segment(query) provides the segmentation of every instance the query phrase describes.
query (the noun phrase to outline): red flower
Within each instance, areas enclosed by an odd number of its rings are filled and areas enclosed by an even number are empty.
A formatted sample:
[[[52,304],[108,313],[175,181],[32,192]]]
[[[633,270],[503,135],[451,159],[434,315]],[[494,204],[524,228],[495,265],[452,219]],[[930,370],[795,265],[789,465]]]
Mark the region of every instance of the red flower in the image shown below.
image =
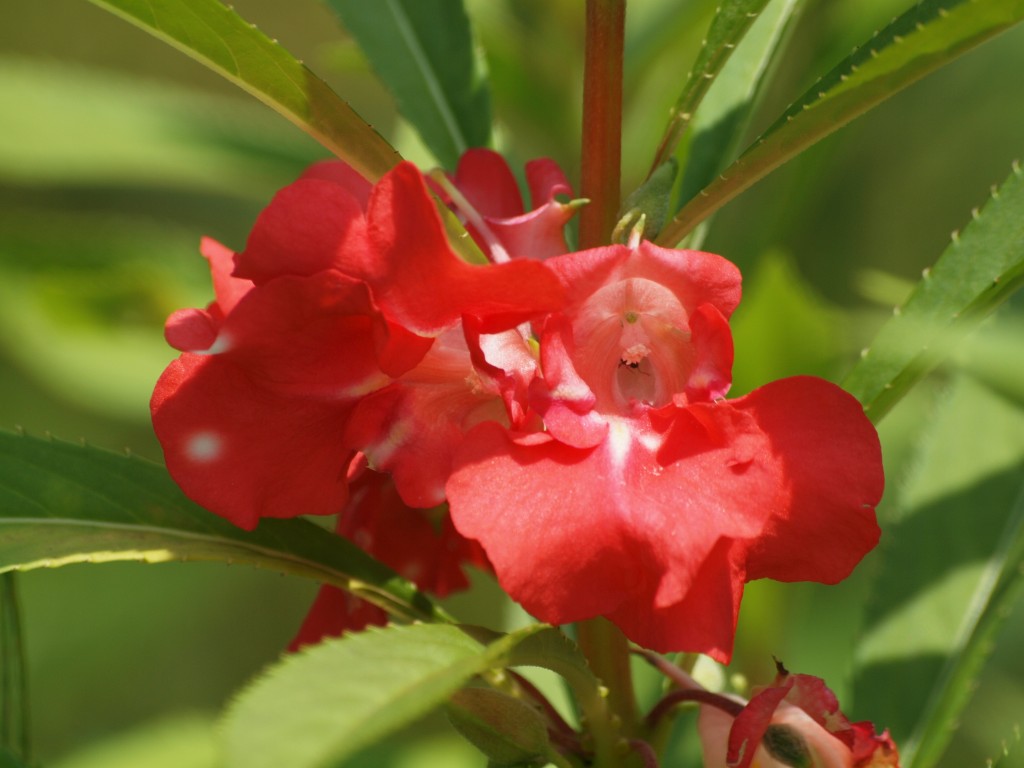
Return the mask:
[[[732,346],[727,320],[740,297],[739,274],[732,264],[709,253],[666,250],[645,242],[635,247],[614,246],[555,257],[544,262],[561,277],[569,299],[566,308],[547,317],[539,330],[543,377],[531,382],[531,405],[543,416],[546,432],[509,430],[491,421],[476,426],[459,447],[447,491],[456,528],[482,544],[504,589],[539,619],[559,624],[605,615],[639,645],[662,651],[697,651],[728,660],[744,583],[754,578],[839,582],[879,539],[873,511],[883,484],[878,438],[856,401],[833,384],[806,377],[778,381],[732,401],[721,400],[730,385]]]
[[[756,693],[736,717],[716,706],[701,706],[699,729],[707,768],[733,768],[799,766],[805,768],[900,768],[898,751],[887,731],[878,736],[870,722],[851,723],[841,711],[836,697],[820,678],[807,675],[791,675],[780,665],[775,684]]]
[[[348,501],[347,467],[360,452],[374,471],[389,473],[406,519],[449,500],[454,527],[483,547],[503,587],[540,619],[557,624],[606,615],[638,644],[663,651],[688,650],[729,658],[744,583],[755,578],[833,582],[843,579],[879,538],[873,511],[883,485],[878,438],[855,400],[828,382],[804,377],[779,381],[727,402],[733,351],[728,318],[740,299],[739,273],[720,256],[638,243],[560,255],[563,223],[573,208],[554,199],[569,187],[551,163],[528,167],[536,209],[525,214],[507,166],[493,152],[473,151],[460,163],[453,200],[497,264],[473,267],[455,257],[419,171],[402,163],[374,187],[340,163],[321,163],[277,195],[258,220],[242,253],[205,241],[218,299],[206,309],[176,312],[167,325],[167,340],[183,352],[159,380],[153,399],[154,422],[171,473],[191,497],[246,529],[262,517],[337,513]],[[405,550],[391,562],[399,570],[432,553],[438,543],[416,538],[429,552]]]
[[[253,528],[261,517],[337,513],[347,501],[346,468],[360,446],[343,439],[360,401],[407,375],[420,382],[445,354],[446,339],[457,334],[465,316],[477,334],[499,334],[561,304],[563,294],[557,280],[543,265],[526,261],[486,267],[466,265],[450,250],[439,218],[419,172],[410,164],[400,164],[374,187],[342,165],[331,163],[315,166],[306,176],[281,191],[259,217],[243,252],[236,255],[212,241],[204,241],[204,253],[210,260],[218,299],[207,309],[178,312],[168,321],[167,340],[183,352],[158,381],[152,403],[154,423],[171,474],[194,500],[245,528]],[[464,379],[473,371],[472,356],[483,354],[464,348],[465,367],[452,373],[463,390],[473,391]],[[367,407],[360,410],[355,433],[366,433]],[[443,488],[445,459],[432,482]],[[499,410],[503,402],[499,386],[493,395]],[[467,416],[442,414],[461,423]],[[408,406],[418,408],[422,401],[412,397]]]

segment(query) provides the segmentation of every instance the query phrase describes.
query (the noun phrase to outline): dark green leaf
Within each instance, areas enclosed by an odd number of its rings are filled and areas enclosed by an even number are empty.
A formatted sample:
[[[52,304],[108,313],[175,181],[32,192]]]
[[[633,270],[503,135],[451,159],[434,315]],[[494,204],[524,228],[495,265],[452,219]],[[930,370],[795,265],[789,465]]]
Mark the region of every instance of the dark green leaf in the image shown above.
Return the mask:
[[[489,143],[491,124],[490,98],[483,59],[475,48],[467,15],[460,0],[382,0],[372,3],[361,0],[326,0],[357,41],[378,75],[394,94],[401,112],[418,130],[424,142],[445,168],[454,169],[460,155],[470,147],[485,146]]]
[[[699,223],[730,200],[791,158],[908,85],[1024,18],[1024,0],[923,0],[907,11],[817,82],[795,103],[733,164],[689,202],[664,229],[657,241],[670,246],[678,242]]]
[[[308,521],[265,519],[254,532],[243,531],[186,499],[163,468],[149,462],[88,447],[0,432],[0,572],[87,562],[94,563],[127,560],[154,562],[194,560],[249,564],[336,585],[379,605],[398,617],[445,620],[445,614],[407,582],[347,541]]]
[[[739,43],[769,0],[723,0],[719,5],[696,60],[688,76],[684,89],[671,112],[669,123],[652,165],[652,172],[668,160],[673,154],[686,129],[716,77],[733,53]]]
[[[517,645],[535,636],[558,632],[538,624],[485,643],[456,626],[436,624],[375,628],[326,642],[285,659],[240,694],[225,716],[224,731],[228,768],[316,768],[334,765],[440,706],[473,677],[510,664],[510,654]]]
[[[939,404],[917,459],[916,470],[902,490],[902,517],[883,543],[881,570],[868,605],[864,633],[855,661],[854,696],[858,716],[893,729],[907,768],[929,768],[936,763],[946,745],[956,719],[966,703],[995,634],[1013,600],[1024,587],[1024,412],[967,380],[960,380],[951,395]]]
[[[233,82],[287,118],[369,179],[376,180],[400,160],[396,152],[321,80],[277,43],[249,24],[229,7],[216,0],[90,0],[96,4],[122,17],[175,47]]]
[[[30,742],[29,705],[27,687],[26,663],[17,577],[13,572],[0,575],[0,746],[10,752],[27,758],[31,755]]]
[[[876,422],[923,376],[951,351],[956,337],[973,328],[1024,283],[1024,173],[1016,165],[1013,173],[980,213],[975,210],[974,219],[952,242],[935,265],[925,275],[907,301],[881,331],[870,348],[844,382],[844,387],[862,402],[870,418]]]

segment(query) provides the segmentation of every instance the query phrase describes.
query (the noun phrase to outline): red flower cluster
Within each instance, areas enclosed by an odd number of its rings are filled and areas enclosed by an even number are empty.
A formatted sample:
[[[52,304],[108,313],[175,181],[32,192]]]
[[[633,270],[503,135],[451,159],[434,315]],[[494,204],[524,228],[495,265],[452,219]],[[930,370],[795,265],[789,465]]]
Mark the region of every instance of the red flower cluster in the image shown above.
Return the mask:
[[[539,619],[558,624],[605,615],[640,645],[663,651],[689,650],[728,659],[744,583],[755,578],[839,582],[878,540],[874,512],[883,484],[878,438],[855,400],[825,380],[802,377],[777,382],[727,401],[733,350],[727,319],[740,299],[740,275],[731,263],[713,254],[660,248],[644,241],[565,254],[563,227],[576,206],[555,199],[570,187],[555,164],[542,160],[526,169],[535,208],[525,212],[513,177],[500,157],[483,149],[466,154],[444,198],[456,208],[492,263],[481,267],[462,262],[451,250],[427,186],[416,168],[404,162],[373,187],[341,163],[322,163],[279,193],[257,221],[244,251],[235,254],[207,239],[202,248],[211,265],[217,300],[205,310],[182,310],[168,320],[167,341],[183,352],[159,380],[153,400],[154,423],[172,474],[192,498],[243,527],[252,529],[260,518],[343,512],[338,530],[358,541],[360,532],[375,531],[366,548],[428,589],[445,591],[462,584],[450,572],[461,561],[490,562],[503,588]],[[390,475],[391,501],[369,503],[360,494],[385,482],[373,473]],[[423,512],[447,501],[451,513],[428,524]]]

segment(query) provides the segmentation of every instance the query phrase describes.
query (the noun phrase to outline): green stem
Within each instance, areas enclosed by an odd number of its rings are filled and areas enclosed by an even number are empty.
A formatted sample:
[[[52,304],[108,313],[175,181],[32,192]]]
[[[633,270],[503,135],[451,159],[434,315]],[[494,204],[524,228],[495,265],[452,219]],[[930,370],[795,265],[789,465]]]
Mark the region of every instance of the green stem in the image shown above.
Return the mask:
[[[26,761],[30,760],[29,716],[26,667],[17,586],[17,575],[11,571],[0,576],[0,666],[2,678],[2,690],[0,694],[0,744]]]
[[[618,732],[617,737],[632,738],[639,734],[638,708],[635,697],[630,662],[630,649],[627,639],[615,625],[603,618],[598,617],[577,624],[577,640],[594,673],[608,690],[607,701],[612,718],[612,725]],[[599,725],[591,724],[595,742],[599,741],[601,734],[595,733]],[[612,762],[604,764],[615,765],[619,763]]]
[[[616,222],[620,204],[622,92],[622,73],[626,0],[586,0],[586,45],[584,79],[581,168],[581,195],[591,201],[582,209],[580,221],[580,249],[586,249],[609,243]]]

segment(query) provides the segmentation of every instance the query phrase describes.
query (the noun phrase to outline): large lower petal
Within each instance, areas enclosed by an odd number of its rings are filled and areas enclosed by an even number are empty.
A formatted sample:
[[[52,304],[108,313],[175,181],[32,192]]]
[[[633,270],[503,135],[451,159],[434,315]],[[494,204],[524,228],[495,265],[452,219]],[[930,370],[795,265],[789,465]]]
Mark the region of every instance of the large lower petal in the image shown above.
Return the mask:
[[[515,441],[498,423],[483,423],[470,432],[456,456],[456,468],[446,485],[453,522],[461,534],[480,542],[506,591],[536,617],[558,625],[608,613],[635,595],[642,580],[639,566],[643,553],[632,548],[631,530],[609,498],[629,491],[607,482],[603,452],[570,448],[539,432]]]
[[[877,544],[880,534],[874,510],[881,497],[885,483],[878,435],[855,398],[829,382],[811,377],[795,377],[773,382],[729,403],[734,408],[750,415],[767,437],[772,455],[786,480],[784,509],[772,517],[771,524],[750,549],[747,566],[748,579],[770,578],[782,581],[808,580],[833,584],[847,577],[856,564]]]
[[[191,499],[247,530],[255,527],[261,517],[290,517],[306,514],[329,514],[339,512],[347,497],[346,470],[354,452],[342,448],[341,437],[351,405],[281,396],[253,384],[241,368],[224,358],[185,354],[170,364],[157,383],[151,404],[155,431],[163,447],[168,471]]]
[[[492,423],[479,426],[466,437],[447,487],[454,523],[464,535],[481,541],[504,588],[529,611],[546,622],[561,623],[602,615],[616,622],[631,639],[657,651],[699,651],[728,661],[744,582],[765,576],[831,581],[846,574],[878,538],[871,508],[880,490],[880,467],[867,431],[849,411],[846,395],[814,379],[774,385],[762,394],[739,401],[667,406],[642,418],[609,418],[609,436],[593,449],[572,448],[543,433],[516,438]],[[823,444],[852,441],[839,451]],[[817,401],[802,405],[801,394]]]

